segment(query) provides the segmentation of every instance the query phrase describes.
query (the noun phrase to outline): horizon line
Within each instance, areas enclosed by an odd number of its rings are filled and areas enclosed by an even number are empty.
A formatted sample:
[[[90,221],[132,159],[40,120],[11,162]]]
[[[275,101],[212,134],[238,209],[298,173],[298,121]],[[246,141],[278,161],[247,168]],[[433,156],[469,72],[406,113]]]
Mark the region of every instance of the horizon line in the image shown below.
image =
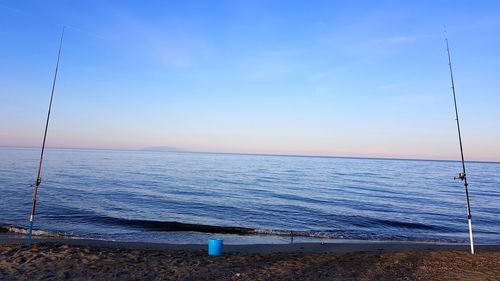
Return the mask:
[[[243,155],[265,156],[288,157],[299,157],[322,158],[360,159],[389,160],[420,161],[450,162],[461,162],[461,159],[452,160],[454,159],[436,159],[414,158],[383,157],[369,156],[345,156],[325,155],[303,154],[291,154],[269,153],[259,153],[237,152],[228,152],[206,151],[195,151],[172,147],[180,150],[176,151],[160,150],[148,150],[148,148],[153,148],[155,147],[135,148],[99,148],[77,147],[49,147],[45,147],[48,149],[63,150],[91,150],[114,151],[160,152],[165,153],[191,153],[214,154]],[[0,145],[0,148],[36,149],[41,149],[37,146],[18,146]],[[474,163],[481,163],[500,164],[500,161],[482,160],[465,160],[465,162]]]

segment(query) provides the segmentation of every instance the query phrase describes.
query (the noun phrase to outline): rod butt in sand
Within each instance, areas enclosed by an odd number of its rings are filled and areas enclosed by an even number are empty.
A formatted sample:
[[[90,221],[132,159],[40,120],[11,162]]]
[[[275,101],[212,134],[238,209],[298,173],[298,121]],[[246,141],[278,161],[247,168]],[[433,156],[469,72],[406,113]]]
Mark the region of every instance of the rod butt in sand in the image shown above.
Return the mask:
[[[472,226],[472,222],[470,217],[468,220],[469,232],[470,242],[471,254],[474,254],[474,245],[473,241]]]
[[[32,245],[32,233],[33,225],[33,221],[34,220],[30,219],[29,229],[28,232],[28,236],[27,245],[30,246]]]

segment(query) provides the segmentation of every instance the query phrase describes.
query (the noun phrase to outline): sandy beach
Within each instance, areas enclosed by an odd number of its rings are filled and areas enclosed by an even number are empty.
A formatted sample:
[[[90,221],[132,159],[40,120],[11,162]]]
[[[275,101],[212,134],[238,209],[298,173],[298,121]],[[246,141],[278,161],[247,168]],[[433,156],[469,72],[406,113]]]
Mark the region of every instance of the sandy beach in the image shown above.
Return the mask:
[[[456,280],[500,280],[500,246],[477,246],[478,253],[474,255],[468,254],[466,245],[373,242],[367,243],[348,243],[268,245],[225,245],[223,257],[209,257],[204,245],[181,245],[109,242],[85,240],[52,240],[38,241],[31,247],[25,246],[22,239],[5,239],[0,242],[0,280]]]

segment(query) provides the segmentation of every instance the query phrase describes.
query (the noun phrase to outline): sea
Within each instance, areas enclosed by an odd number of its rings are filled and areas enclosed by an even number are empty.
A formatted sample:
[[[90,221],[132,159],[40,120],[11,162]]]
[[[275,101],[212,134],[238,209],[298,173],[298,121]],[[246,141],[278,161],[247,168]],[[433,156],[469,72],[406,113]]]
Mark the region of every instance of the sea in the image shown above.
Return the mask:
[[[400,241],[458,243],[468,243],[467,209],[463,182],[454,179],[461,170],[461,163],[456,161],[443,161],[235,154],[106,150],[60,149],[46,149],[34,224],[34,237],[53,237],[161,243],[202,244],[209,238],[221,238],[228,244],[358,241]],[[0,237],[26,235],[40,150],[33,148],[4,148],[0,149]],[[467,162],[474,237],[477,244],[500,244],[500,163]]]

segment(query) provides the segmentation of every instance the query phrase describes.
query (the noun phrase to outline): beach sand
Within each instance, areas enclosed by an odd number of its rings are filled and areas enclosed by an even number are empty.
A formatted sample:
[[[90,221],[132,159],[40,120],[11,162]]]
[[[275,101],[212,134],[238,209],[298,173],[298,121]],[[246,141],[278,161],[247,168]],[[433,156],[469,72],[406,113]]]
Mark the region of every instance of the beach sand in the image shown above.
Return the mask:
[[[23,245],[22,240],[5,239],[0,242],[0,280],[250,280],[254,281],[259,280],[500,280],[500,246],[479,246],[475,255],[468,254],[466,246],[406,243],[348,243],[269,245],[225,245],[223,257],[208,257],[205,245],[179,245],[107,242],[86,240],[56,240],[38,241],[31,247]]]

